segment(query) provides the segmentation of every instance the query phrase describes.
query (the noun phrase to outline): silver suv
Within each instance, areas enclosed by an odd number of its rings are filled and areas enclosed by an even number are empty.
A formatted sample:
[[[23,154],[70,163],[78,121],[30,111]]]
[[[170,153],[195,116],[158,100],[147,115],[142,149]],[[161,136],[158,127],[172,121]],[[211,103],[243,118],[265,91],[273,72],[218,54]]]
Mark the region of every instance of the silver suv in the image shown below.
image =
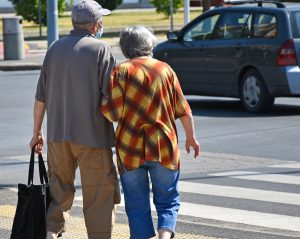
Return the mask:
[[[192,21],[178,32],[168,32],[168,40],[158,45],[154,50],[154,57],[168,63],[177,74],[185,94],[191,94],[211,96],[220,96],[240,98],[246,110],[252,112],[263,112],[271,109],[274,103],[274,97],[300,96],[300,3],[284,3],[272,1],[263,1],[246,1],[226,3],[206,12]]]

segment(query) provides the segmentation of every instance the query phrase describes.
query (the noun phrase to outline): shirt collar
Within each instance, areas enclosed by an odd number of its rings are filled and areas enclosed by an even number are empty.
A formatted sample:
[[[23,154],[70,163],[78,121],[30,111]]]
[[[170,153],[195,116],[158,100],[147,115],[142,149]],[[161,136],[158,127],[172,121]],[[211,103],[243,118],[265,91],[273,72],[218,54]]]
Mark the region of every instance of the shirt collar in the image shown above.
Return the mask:
[[[79,36],[83,37],[86,36],[90,36],[95,37],[94,35],[87,30],[81,29],[74,29],[70,31],[70,35],[73,36]]]

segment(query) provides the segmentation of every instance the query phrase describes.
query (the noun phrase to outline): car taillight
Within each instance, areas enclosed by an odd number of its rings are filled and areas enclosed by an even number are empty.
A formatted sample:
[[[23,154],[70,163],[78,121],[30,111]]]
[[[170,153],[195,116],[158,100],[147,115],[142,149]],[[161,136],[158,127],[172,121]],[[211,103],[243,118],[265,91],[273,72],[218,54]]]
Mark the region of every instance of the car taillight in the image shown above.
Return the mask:
[[[297,65],[297,58],[294,45],[294,41],[291,39],[289,39],[282,44],[280,48],[277,60],[277,64],[280,66],[284,66]]]

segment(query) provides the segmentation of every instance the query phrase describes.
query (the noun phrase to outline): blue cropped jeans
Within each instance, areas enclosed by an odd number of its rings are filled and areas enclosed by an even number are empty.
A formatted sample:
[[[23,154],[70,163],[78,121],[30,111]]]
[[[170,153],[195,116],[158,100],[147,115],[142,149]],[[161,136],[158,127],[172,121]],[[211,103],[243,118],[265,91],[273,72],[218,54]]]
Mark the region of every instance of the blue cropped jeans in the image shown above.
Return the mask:
[[[179,170],[171,170],[162,166],[159,162],[148,161],[137,169],[126,172],[124,169],[124,173],[121,177],[121,181],[125,199],[125,208],[129,223],[131,239],[147,239],[155,236],[155,232],[151,215],[150,200],[150,195],[149,174],[152,182],[153,202],[156,208],[158,219],[158,225],[157,229],[167,229],[173,232],[174,235],[178,212],[180,205],[180,201],[178,189]]]

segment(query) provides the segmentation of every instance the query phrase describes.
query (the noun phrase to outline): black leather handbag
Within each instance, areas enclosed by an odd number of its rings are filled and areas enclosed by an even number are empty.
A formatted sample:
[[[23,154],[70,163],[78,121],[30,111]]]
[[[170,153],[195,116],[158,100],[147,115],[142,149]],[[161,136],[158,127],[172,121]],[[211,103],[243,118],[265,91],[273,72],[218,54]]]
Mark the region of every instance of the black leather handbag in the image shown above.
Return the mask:
[[[18,184],[18,201],[15,215],[12,228],[11,239],[46,239],[46,212],[48,208],[50,201],[50,197],[47,174],[45,166],[42,155],[38,155],[38,160],[40,181],[40,185],[33,185],[34,171],[34,163],[35,154],[34,149],[32,149],[29,166],[28,180],[28,184]]]

